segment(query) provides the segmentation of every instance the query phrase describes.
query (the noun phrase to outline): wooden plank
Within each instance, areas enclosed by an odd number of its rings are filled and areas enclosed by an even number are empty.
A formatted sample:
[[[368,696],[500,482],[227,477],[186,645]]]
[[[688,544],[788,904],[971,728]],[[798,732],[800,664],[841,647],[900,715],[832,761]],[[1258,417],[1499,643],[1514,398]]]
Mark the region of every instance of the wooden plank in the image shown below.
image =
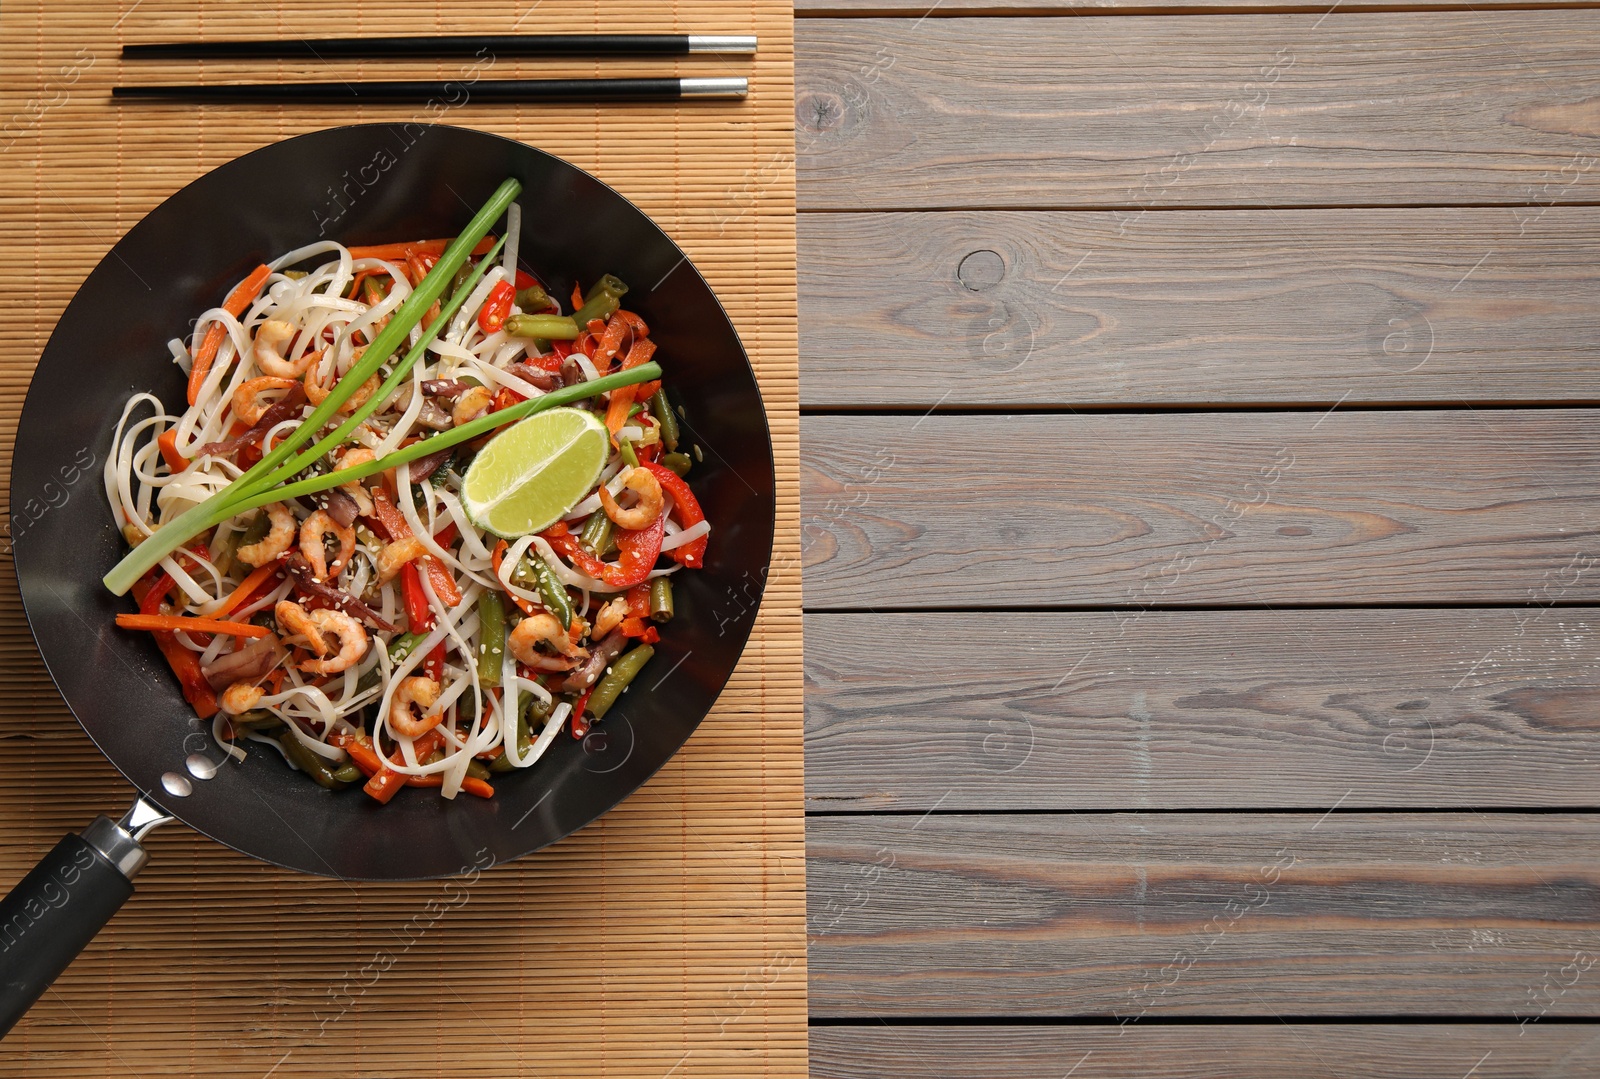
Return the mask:
[[[1566,11],[970,19],[806,19],[797,25],[797,140],[801,208],[846,210],[983,207],[1120,209],[1123,228],[1139,228],[1151,207],[1525,203],[1530,221],[1543,203],[1594,200],[1600,89],[1600,11]]]
[[[811,1079],[945,1079],[949,1076],[1000,1076],[1019,1079],[1145,1079],[1154,1074],[1173,1079],[1220,1079],[1237,1076],[1382,1076],[1386,1079],[1459,1079],[1517,1079],[1534,1074],[1548,1079],[1579,1079],[1593,1074],[1593,1056],[1600,1033],[1591,1025],[1443,1024],[1316,1024],[1275,1022],[1263,1025],[1174,1025],[1115,1027],[1053,1026],[813,1026],[810,1033]]]
[[[1600,341],[1591,314],[1600,304],[1600,208],[1558,207],[1527,229],[1513,208],[1205,211],[1151,214],[1120,236],[1118,215],[1101,212],[958,211],[939,213],[808,214],[801,217],[802,404],[820,407],[980,405],[1150,405],[1540,401],[1591,402],[1600,398]]]
[[[1600,417],[1588,410],[984,416],[809,416],[802,419],[802,531],[807,607],[835,609],[1237,605],[1458,603],[1573,604],[1600,601],[1595,532],[1600,472]]]
[[[1336,8],[1341,13],[1391,10],[1462,9],[1462,0],[1364,0],[1349,4],[1315,0],[939,0],[935,5],[929,0],[795,0],[795,15],[800,18],[846,18],[897,17],[914,19],[986,16],[1076,16],[1101,11],[1127,15],[1193,14],[1253,12],[1262,14],[1308,12],[1322,13]],[[1472,10],[1511,10],[1593,6],[1593,0],[1496,0],[1492,3],[1472,4]]]
[[[449,881],[352,884],[265,866],[178,825],[156,831],[137,893],[0,1046],[0,1075],[13,1079],[188,1075],[250,1079],[544,1077],[800,1079],[806,1075],[803,800],[793,172],[768,173],[767,162],[792,153],[792,13],[788,0],[756,0],[733,9],[656,1],[628,5],[627,29],[759,34],[762,52],[752,59],[683,58],[682,74],[749,74],[753,93],[738,109],[694,104],[515,106],[454,92],[429,104],[206,106],[113,102],[109,86],[122,81],[308,79],[317,65],[118,64],[117,46],[126,41],[283,37],[315,24],[330,33],[420,35],[595,30],[593,4],[446,7],[429,0],[236,4],[179,0],[122,0],[97,6],[0,3],[0,249],[0,476],[10,478],[10,447],[26,380],[67,300],[110,245],[165,196],[202,173],[264,144],[345,122],[456,123],[540,146],[612,183],[665,227],[716,288],[753,359],[772,426],[778,484],[776,545],[757,626],[730,683],[689,744],[635,795],[566,841],[512,864]],[[7,889],[68,830],[127,806],[134,793],[68,715],[37,657],[22,614],[6,542],[0,542],[0,658],[8,690],[0,715],[6,782],[0,789],[0,889]],[[484,60],[337,65],[342,77],[463,79]],[[48,497],[44,476],[23,474],[0,499],[24,526]],[[546,74],[597,74],[587,61],[540,66]],[[106,377],[115,357],[91,356],[86,377]],[[71,498],[100,499],[94,476],[72,488]],[[356,198],[388,198],[381,185],[357,181]],[[502,56],[485,78],[510,77],[518,65]],[[83,663],[108,662],[86,632]],[[726,605],[741,612],[754,602],[755,585]]]
[[[1548,806],[1600,806],[1600,608],[1436,610],[906,614],[811,614],[806,617],[806,801],[811,810],[1105,810],[1110,809]]]
[[[1325,814],[940,815],[811,817],[807,828],[812,1016],[992,1017],[1198,1015],[1490,1016],[1515,1021],[1600,1016],[1600,944],[1600,870],[1592,816],[1340,813]]]

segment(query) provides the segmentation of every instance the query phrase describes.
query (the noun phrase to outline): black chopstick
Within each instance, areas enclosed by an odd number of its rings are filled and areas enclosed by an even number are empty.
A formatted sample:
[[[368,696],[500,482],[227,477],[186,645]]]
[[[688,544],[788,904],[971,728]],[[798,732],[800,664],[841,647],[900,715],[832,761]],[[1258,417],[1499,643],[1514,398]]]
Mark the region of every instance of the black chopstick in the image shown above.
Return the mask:
[[[447,81],[371,81],[295,83],[183,85],[118,85],[111,90],[114,97],[226,103],[257,102],[286,102],[317,103],[446,101],[453,105],[480,102],[674,101],[681,99],[743,98],[749,90],[746,78],[680,78],[650,77],[570,79]]]
[[[480,56],[526,57],[667,56],[697,53],[754,54],[758,42],[756,36],[676,34],[530,34],[522,35],[464,35],[454,36],[218,41],[201,41],[124,45],[123,58],[212,59],[359,59],[408,57],[417,58]]]

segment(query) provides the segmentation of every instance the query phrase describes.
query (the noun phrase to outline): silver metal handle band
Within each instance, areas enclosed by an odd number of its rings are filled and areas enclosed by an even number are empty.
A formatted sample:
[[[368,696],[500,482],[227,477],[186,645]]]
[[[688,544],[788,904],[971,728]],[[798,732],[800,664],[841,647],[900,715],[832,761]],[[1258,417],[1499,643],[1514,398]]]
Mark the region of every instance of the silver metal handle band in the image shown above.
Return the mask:
[[[138,798],[118,823],[104,816],[97,817],[79,834],[82,839],[106,858],[130,881],[137,875],[149,859],[140,842],[152,829],[173,819],[171,815],[143,798]]]
[[[753,35],[688,35],[688,52],[693,53],[753,54],[757,51],[757,37]]]
[[[748,93],[748,80],[742,77],[737,78],[680,78],[680,94],[685,97],[745,97]]]

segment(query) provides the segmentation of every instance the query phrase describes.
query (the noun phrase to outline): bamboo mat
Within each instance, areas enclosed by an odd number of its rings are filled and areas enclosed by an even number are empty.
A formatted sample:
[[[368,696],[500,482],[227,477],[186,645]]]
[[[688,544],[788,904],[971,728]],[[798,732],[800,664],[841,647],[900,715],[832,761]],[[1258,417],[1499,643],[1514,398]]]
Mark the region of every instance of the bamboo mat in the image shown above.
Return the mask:
[[[780,485],[778,546],[765,606],[743,661],[715,710],[677,758],[620,808],[562,844],[469,882],[346,885],[271,869],[176,827],[156,832],[135,899],[0,1047],[0,1073],[16,1076],[154,1075],[323,1076],[801,1076],[806,1064],[791,17],[788,0],[648,0],[623,6],[573,0],[524,0],[503,6],[367,0],[181,4],[165,0],[63,5],[6,1],[0,21],[0,238],[0,475],[8,475],[17,414],[35,359],[80,277],[148,210],[187,181],[243,152],[300,132],[357,121],[433,119],[522,138],[590,170],[635,201],[687,250],[727,306],[756,366],[772,421]],[[108,101],[120,44],[173,38],[618,30],[759,33],[759,57],[653,61],[649,71],[752,77],[748,102],[673,106],[463,106],[434,115],[420,108],[120,106]],[[131,790],[87,741],[54,692],[24,625],[9,564],[0,567],[0,736],[7,782],[0,786],[0,881],[13,882],[65,831],[127,803]],[[330,77],[330,66],[271,62],[251,67],[169,62],[130,68],[128,82]],[[540,63],[500,59],[484,77],[620,73],[643,66],[615,61]],[[339,64],[343,77],[462,77],[460,61]]]

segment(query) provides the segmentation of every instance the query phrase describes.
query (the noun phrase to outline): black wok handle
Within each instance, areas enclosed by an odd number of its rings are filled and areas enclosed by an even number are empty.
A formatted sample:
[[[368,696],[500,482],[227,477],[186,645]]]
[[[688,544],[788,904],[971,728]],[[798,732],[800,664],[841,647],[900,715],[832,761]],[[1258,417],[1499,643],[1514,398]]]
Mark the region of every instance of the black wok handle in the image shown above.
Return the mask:
[[[131,879],[146,861],[143,849],[130,833],[106,817],[98,817],[81,835],[67,834],[0,902],[0,1038],[5,1035],[127,900],[134,890]]]

